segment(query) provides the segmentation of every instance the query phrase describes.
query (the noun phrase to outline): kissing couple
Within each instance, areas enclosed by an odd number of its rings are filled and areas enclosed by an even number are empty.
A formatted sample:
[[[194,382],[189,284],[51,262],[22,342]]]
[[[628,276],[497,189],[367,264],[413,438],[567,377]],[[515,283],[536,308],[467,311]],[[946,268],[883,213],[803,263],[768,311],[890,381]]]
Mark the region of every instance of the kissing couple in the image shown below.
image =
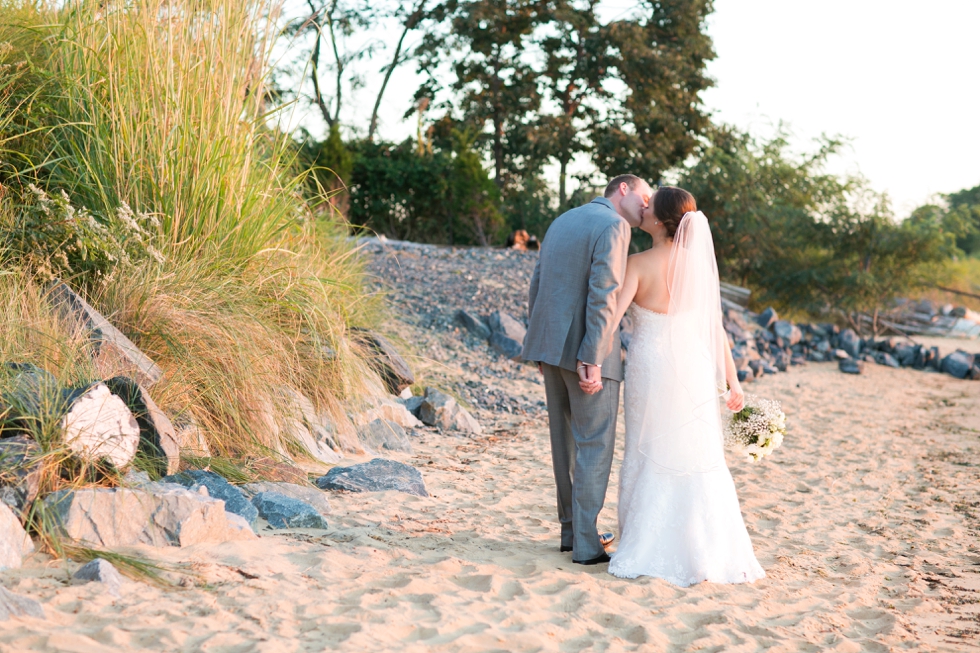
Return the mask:
[[[718,271],[709,223],[688,191],[663,186],[654,193],[648,183],[633,175],[621,175],[609,181],[603,196],[559,216],[547,230],[529,289],[529,321],[523,357],[539,364],[545,384],[562,551],[572,553],[572,562],[589,565],[609,562],[609,573],[626,578],[653,575],[683,587],[700,582],[741,583],[764,577],[743,522],[734,483],[725,462],[719,399],[732,411],[742,410],[744,398],[722,322]],[[613,457],[621,386],[624,382],[625,446],[619,485],[619,545],[611,557],[605,552],[615,536],[597,533],[597,520],[604,503]],[[623,367],[619,324],[629,309],[635,327]],[[628,256],[632,227],[652,235],[651,249]]]

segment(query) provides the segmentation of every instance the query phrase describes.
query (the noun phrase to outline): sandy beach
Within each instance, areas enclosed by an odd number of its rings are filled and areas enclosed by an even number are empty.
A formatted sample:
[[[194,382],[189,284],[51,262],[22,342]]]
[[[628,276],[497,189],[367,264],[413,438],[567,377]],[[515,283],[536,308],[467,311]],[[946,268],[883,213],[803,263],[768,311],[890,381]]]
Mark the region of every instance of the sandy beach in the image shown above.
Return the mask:
[[[977,439],[980,434],[980,402],[974,385],[948,376],[873,366],[861,377],[841,375],[833,365],[812,365],[757,382],[751,391],[782,400],[792,428],[783,448],[762,464],[730,459],[748,529],[767,578],[750,585],[701,584],[684,590],[657,579],[621,580],[606,574],[604,566],[581,568],[559,553],[545,419],[499,423],[493,433],[475,440],[434,434],[422,436],[415,454],[399,457],[423,470],[431,498],[397,494],[333,494],[331,531],[266,533],[259,541],[184,548],[140,548],[135,552],[192,571],[183,588],[165,590],[129,581],[117,600],[96,585],[68,586],[69,566],[37,554],[23,569],[2,573],[3,586],[42,601],[47,619],[16,618],[0,624],[0,651],[241,651],[400,650],[405,651],[834,650],[974,650],[980,640],[980,572]],[[616,469],[600,525],[616,529]]]
[[[861,376],[842,375],[835,364],[811,364],[755,381],[746,391],[781,401],[790,423],[784,446],[761,464],[729,458],[747,528],[767,577],[751,585],[700,584],[684,590],[657,579],[621,580],[606,573],[606,565],[582,568],[560,553],[543,388],[534,368],[498,357],[451,322],[453,306],[489,296],[488,305],[520,310],[528,260],[510,284],[463,274],[468,283],[414,312],[403,294],[396,329],[418,354],[413,362],[424,382],[455,388],[487,430],[481,437],[415,430],[412,454],[386,454],[421,469],[431,497],[422,498],[394,492],[366,494],[330,493],[329,530],[263,530],[259,540],[177,548],[138,547],[128,551],[171,567],[171,589],[128,580],[117,600],[97,584],[70,586],[69,575],[79,566],[35,553],[21,569],[0,572],[2,586],[41,601],[46,619],[14,618],[0,623],[0,652],[201,651],[213,652],[370,651],[886,651],[891,650],[974,651],[980,643],[980,385],[942,374],[869,365]],[[622,422],[620,418],[619,450],[599,527],[616,532],[618,472],[622,454]],[[436,263],[421,258],[414,274],[405,255],[396,289],[418,291],[418,280],[437,274]],[[944,342],[942,349],[978,349],[976,342]],[[447,274],[459,274],[447,258]]]

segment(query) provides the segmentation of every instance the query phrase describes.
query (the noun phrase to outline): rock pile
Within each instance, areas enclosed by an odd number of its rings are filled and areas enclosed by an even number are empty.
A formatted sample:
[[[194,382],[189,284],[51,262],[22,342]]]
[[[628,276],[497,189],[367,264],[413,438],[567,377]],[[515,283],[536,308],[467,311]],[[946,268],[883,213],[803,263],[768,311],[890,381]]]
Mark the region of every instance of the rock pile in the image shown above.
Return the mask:
[[[809,362],[836,362],[843,373],[862,374],[866,362],[895,368],[904,367],[948,373],[958,378],[980,379],[980,357],[960,350],[943,357],[937,347],[926,347],[907,338],[894,337],[881,339],[861,338],[853,329],[847,328],[842,330],[833,323],[798,324],[780,319],[773,308],[757,314],[723,300],[723,323],[729,338],[740,381],[745,381],[786,370],[790,365],[800,365]]]

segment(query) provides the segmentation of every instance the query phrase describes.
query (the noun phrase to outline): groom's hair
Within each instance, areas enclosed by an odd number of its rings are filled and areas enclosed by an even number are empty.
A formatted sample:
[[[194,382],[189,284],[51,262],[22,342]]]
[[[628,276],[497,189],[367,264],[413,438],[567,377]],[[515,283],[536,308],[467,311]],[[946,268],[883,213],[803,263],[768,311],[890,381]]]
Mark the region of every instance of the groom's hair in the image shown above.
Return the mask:
[[[608,182],[604,192],[604,197],[609,198],[615,195],[622,183],[626,183],[628,188],[632,191],[636,189],[637,184],[641,182],[640,178],[631,174],[624,174],[615,177]]]

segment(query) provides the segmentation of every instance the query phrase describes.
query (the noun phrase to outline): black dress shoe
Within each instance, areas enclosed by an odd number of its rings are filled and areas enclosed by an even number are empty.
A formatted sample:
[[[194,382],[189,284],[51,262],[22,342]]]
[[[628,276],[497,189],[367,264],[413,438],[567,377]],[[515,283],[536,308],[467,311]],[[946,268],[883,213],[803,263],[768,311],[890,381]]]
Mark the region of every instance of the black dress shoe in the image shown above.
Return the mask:
[[[573,548],[572,546],[561,545],[560,548],[560,552],[564,553],[565,552],[570,552],[574,549]]]
[[[604,553],[599,556],[590,560],[580,561],[573,560],[573,563],[584,565],[594,565],[609,562],[611,559],[609,555]]]

